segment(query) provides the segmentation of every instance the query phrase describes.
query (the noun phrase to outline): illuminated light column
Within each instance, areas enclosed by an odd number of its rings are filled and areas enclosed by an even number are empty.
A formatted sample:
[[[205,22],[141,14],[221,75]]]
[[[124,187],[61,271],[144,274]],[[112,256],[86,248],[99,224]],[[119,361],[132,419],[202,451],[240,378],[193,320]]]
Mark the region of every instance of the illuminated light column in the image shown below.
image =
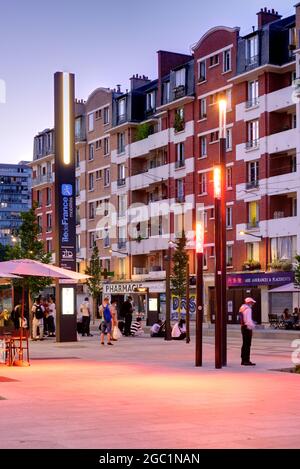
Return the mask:
[[[196,225],[196,254],[197,266],[196,289],[196,324],[195,357],[195,367],[202,367],[203,331],[203,261],[204,239],[204,220],[197,220]]]
[[[74,74],[63,72],[56,72],[54,76],[54,102],[55,124],[55,218],[56,225],[55,238],[55,264],[69,270],[76,271],[76,226],[75,173],[75,111]],[[76,284],[56,282],[56,338],[57,342],[71,342],[77,340],[76,321]]]

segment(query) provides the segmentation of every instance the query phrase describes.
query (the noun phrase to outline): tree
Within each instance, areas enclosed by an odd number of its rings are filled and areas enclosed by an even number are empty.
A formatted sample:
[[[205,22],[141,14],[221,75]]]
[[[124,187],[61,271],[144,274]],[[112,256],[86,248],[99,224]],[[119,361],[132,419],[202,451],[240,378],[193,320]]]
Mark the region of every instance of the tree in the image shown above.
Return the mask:
[[[295,267],[295,285],[300,287],[300,255],[296,255],[295,258],[296,262]]]
[[[35,211],[36,205],[27,212],[21,213],[22,223],[17,234],[17,241],[15,245],[8,248],[7,253],[8,259],[31,259],[39,261],[46,264],[50,263],[51,257],[51,253],[46,253],[44,247],[44,242],[38,239],[39,231],[39,227]],[[27,290],[28,294],[29,306],[31,302],[31,299],[46,287],[52,283],[52,279],[48,277],[38,277],[26,276],[21,280],[14,281],[15,286],[22,286]]]
[[[96,314],[97,301],[102,291],[102,269],[101,262],[99,256],[99,250],[95,242],[94,245],[92,255],[90,260],[90,264],[85,271],[85,274],[91,276],[87,281],[87,285],[89,292],[93,299],[93,320],[95,320]]]
[[[9,251],[10,247],[7,245],[3,245],[1,242],[0,244],[0,262],[9,260]]]
[[[182,298],[186,295],[187,281],[187,273],[188,255],[186,251],[186,247],[187,239],[184,231],[182,231],[182,235],[176,242],[176,246],[174,254],[172,259],[173,261],[173,273],[171,277],[171,288],[173,293],[178,297],[179,303],[179,308],[178,315],[180,320],[181,314],[181,302]]]

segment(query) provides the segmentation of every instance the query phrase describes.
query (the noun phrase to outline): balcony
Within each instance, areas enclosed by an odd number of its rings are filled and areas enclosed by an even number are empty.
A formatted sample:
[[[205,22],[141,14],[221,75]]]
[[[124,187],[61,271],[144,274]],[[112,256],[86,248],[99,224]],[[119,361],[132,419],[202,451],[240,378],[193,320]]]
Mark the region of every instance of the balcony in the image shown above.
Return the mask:
[[[132,279],[135,281],[157,280],[162,280],[166,278],[166,271],[160,266],[150,266],[150,268],[148,269],[144,267],[134,267],[133,270]]]
[[[130,145],[130,154],[131,158],[139,157],[147,154],[151,152],[149,151],[155,150],[162,147],[166,147],[168,144],[168,129],[161,131],[151,134],[146,138],[135,142]]]
[[[169,167],[166,163],[165,165],[158,166],[155,168],[150,168],[138,173],[131,177],[131,190],[137,190],[145,188],[152,184],[158,184],[164,180],[168,180],[169,176]]]
[[[33,178],[33,186],[35,186],[41,184],[48,183],[52,183],[53,181],[53,175],[51,174],[44,174],[46,175],[42,175],[35,177],[37,178]]]
[[[120,187],[125,186],[126,182],[126,179],[124,178],[119,178],[117,181],[117,186]]]
[[[295,149],[297,146],[297,129],[287,129],[280,132],[272,134],[268,137],[268,153],[270,154],[282,152],[292,149]]]

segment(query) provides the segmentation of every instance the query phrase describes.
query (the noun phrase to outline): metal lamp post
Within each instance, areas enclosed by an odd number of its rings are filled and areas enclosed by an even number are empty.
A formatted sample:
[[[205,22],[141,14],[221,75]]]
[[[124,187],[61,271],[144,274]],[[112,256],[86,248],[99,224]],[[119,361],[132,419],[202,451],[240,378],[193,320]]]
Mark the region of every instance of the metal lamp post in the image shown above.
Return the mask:
[[[196,346],[195,355],[195,366],[200,367],[202,366],[203,333],[202,329],[203,321],[203,256],[204,234],[204,225],[203,221],[197,221],[196,228],[196,253],[197,265],[196,298],[196,338],[195,342]]]
[[[226,275],[226,197],[225,199],[226,189],[225,160],[226,156],[226,116],[227,104],[226,100],[219,101],[219,163],[214,168],[214,187],[215,209],[215,279],[216,301],[215,328],[215,367],[220,368],[227,365],[227,297],[226,292],[227,288]]]
[[[170,284],[171,272],[171,251],[172,241],[169,241],[168,246],[168,252],[166,256],[165,255],[166,265],[166,307],[165,328],[165,339],[166,341],[170,341],[172,340],[171,333],[171,312],[170,314],[171,306],[171,288]]]

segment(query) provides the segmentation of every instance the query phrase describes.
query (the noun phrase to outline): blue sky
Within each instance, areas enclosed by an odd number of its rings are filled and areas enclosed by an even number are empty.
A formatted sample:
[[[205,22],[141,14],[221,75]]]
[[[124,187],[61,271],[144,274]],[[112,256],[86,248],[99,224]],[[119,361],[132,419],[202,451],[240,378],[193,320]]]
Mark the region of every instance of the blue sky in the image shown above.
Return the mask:
[[[190,46],[194,43],[210,28],[217,25],[241,26],[241,34],[246,34],[257,22],[256,13],[263,7],[274,8],[285,17],[294,13],[294,1],[274,0],[268,3],[258,0],[243,2],[239,0],[216,0],[209,2],[198,0],[154,0],[147,2],[132,0],[123,1],[79,0],[0,0],[0,86],[3,79],[6,85],[6,104],[1,103],[0,91],[0,162],[17,162],[22,159],[32,159],[32,138],[38,131],[53,126],[53,75],[56,70],[70,71],[76,73],[76,97],[86,99],[91,91],[99,86],[113,87],[120,82],[123,90],[129,87],[129,77],[134,73],[144,74],[154,79],[156,75],[156,51],[160,49],[189,53]]]

